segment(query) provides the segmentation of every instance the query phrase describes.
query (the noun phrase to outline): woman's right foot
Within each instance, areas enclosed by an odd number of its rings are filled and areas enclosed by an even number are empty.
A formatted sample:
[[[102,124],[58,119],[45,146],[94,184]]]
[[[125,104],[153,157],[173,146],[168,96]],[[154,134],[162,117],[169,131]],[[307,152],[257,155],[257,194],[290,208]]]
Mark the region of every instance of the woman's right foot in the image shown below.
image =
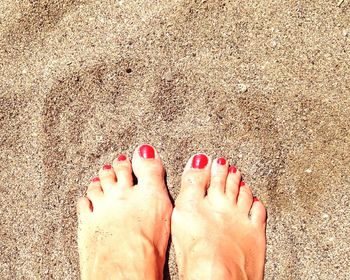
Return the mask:
[[[181,191],[176,201],[172,216],[172,236],[175,248],[180,277],[182,279],[263,279],[265,258],[266,238],[265,239],[266,212],[265,208],[259,200],[253,197],[251,189],[241,181],[240,172],[234,167],[229,167],[225,159],[221,158],[217,159],[213,162],[203,153],[192,157],[187,164],[182,179]]]

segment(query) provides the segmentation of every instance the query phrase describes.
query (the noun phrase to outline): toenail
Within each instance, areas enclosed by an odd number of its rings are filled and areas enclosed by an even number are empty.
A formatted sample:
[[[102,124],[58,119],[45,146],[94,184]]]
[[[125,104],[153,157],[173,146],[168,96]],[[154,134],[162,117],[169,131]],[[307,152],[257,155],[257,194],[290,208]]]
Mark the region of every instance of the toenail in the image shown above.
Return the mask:
[[[229,173],[236,173],[237,172],[237,168],[234,166],[230,166],[229,169]]]
[[[239,184],[240,187],[245,186],[245,182],[243,181],[242,180]]]
[[[194,168],[203,169],[208,163],[208,157],[206,155],[202,154],[198,154],[194,156],[192,160],[192,168]]]
[[[155,157],[155,152],[152,146],[146,144],[141,146],[140,146],[139,150],[140,156],[146,159],[156,158]]]
[[[126,156],[122,154],[123,155],[119,155],[118,157],[118,161],[125,161],[126,160]]]
[[[103,170],[109,170],[113,167],[111,165],[107,164],[106,163],[103,167]]]
[[[99,177],[95,177],[91,179],[91,182],[99,182],[100,181]]]
[[[226,163],[226,159],[221,157],[222,158],[219,158],[217,159],[217,163],[220,165],[225,165]]]
[[[256,197],[253,197],[253,202],[256,202],[260,200]]]

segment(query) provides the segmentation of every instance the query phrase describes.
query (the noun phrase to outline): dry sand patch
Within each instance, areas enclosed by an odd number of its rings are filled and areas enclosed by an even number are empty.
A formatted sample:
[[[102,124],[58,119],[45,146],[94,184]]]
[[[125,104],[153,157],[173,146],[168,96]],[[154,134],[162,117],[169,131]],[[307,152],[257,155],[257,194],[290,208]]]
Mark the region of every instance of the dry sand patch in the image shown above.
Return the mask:
[[[84,191],[87,183],[103,163],[109,162],[120,152],[130,153],[141,142],[153,143],[161,153],[167,169],[167,181],[172,197],[176,199],[179,189],[180,175],[185,162],[191,154],[200,151],[216,156],[224,156],[241,168],[246,180],[267,206],[269,215],[266,279],[349,279],[349,176],[350,120],[350,3],[346,0],[339,6],[337,1],[248,1],[243,3],[232,1],[164,1],[151,3],[146,1],[2,1],[0,11],[0,74],[1,180],[0,279],[77,279],[79,274],[75,234],[76,228],[75,201]],[[178,278],[172,249],[169,264],[169,274],[173,280]]]

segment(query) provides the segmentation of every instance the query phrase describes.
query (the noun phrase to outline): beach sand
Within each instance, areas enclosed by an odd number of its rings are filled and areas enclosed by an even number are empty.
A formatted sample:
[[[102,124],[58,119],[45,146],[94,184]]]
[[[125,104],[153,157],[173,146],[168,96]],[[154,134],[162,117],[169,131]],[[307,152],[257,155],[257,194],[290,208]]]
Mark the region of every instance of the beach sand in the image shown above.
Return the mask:
[[[174,200],[178,194],[181,174],[186,161],[195,152],[205,152],[212,156],[223,156],[242,170],[245,180],[268,208],[266,279],[350,279],[350,214],[349,209],[350,187],[350,2],[326,1],[236,1],[206,0],[146,1],[34,1],[0,0],[0,140],[1,146],[0,175],[0,279],[78,279],[79,275],[76,235],[75,201],[84,194],[87,185],[103,163],[111,162],[120,152],[130,155],[137,145],[145,142],[154,145],[162,156],[167,172],[167,185]],[[171,247],[166,278],[179,279]]]

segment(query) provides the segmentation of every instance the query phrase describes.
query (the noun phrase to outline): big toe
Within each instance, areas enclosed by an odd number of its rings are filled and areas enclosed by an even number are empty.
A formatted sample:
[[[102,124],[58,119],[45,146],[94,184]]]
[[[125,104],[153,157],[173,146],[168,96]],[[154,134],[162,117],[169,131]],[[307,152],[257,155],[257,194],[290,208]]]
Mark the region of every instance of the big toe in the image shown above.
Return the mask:
[[[181,190],[176,203],[182,202],[186,203],[189,201],[195,202],[205,197],[206,193],[209,183],[210,179],[211,159],[207,155],[203,154],[196,154],[190,158],[186,165],[182,176],[181,185]]]
[[[133,171],[136,177],[138,182],[137,186],[148,188],[154,190],[165,190],[166,188],[164,179],[165,173],[163,165],[160,157],[155,148],[147,144],[145,144],[140,146],[135,150],[132,161],[132,165]]]

